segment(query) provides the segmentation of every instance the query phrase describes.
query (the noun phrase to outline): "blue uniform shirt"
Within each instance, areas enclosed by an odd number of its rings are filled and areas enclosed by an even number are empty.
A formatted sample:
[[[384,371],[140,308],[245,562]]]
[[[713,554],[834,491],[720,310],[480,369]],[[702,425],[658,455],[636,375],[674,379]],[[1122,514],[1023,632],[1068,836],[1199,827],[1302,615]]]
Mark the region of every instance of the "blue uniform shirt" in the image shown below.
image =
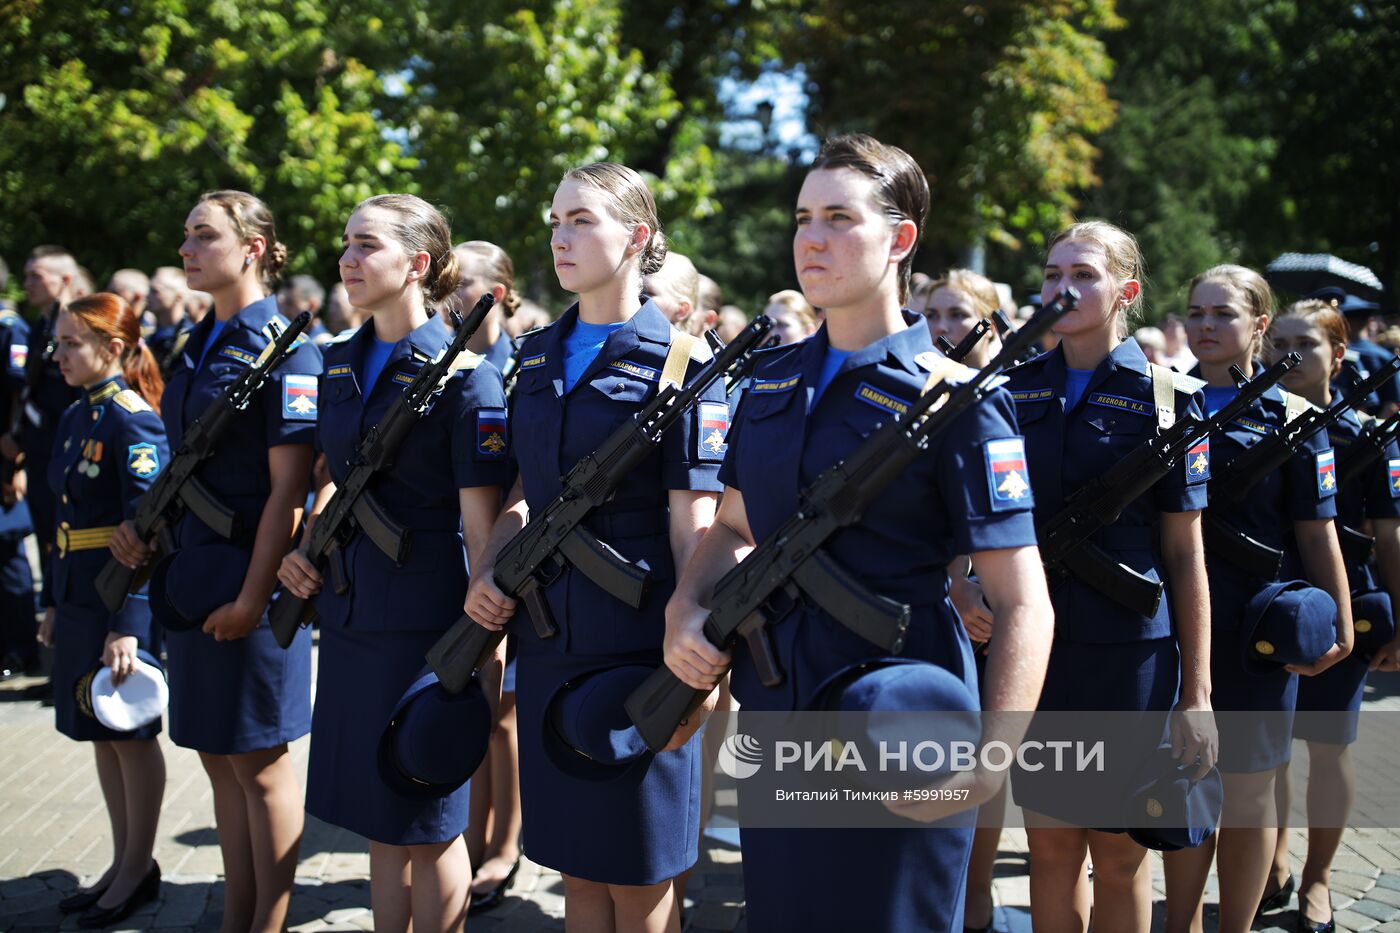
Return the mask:
[[[0,370],[4,374],[0,382],[0,433],[8,432],[13,416],[11,402],[23,389],[28,349],[29,328],[27,322],[16,312],[8,308],[0,308]],[[0,504],[0,538],[23,538],[32,530],[27,500],[21,500],[7,507]]]
[[[376,337],[363,348],[363,358],[360,364],[361,382],[364,392],[372,395],[373,389],[389,358],[396,347],[396,343],[381,340]]]
[[[1019,462],[1020,444],[1009,394],[994,388],[987,398],[932,439],[927,450],[870,504],[859,522],[836,533],[824,547],[829,556],[876,594],[910,604],[913,610],[903,655],[939,663],[971,684],[976,684],[967,637],[947,599],[946,565],[955,555],[1035,544],[1030,487],[1018,488],[1018,495],[997,501],[992,488]],[[760,352],[752,382],[736,415],[720,480],[741,492],[754,539],[761,543],[799,509],[799,493],[825,469],[851,455],[878,426],[894,418],[922,391],[933,367],[942,362],[924,322],[914,317],[911,326],[849,354],[818,401],[807,413],[830,346],[825,325],[806,341]],[[734,694],[750,709],[803,709],[817,685],[844,666],[883,654],[881,649],[846,630],[819,608],[802,604],[771,627],[775,651],[787,678],[777,689],[760,687],[747,647],[739,645],[734,666]]]
[[[53,457],[49,464],[47,482],[56,498],[59,528],[77,531],[114,526],[133,516],[139,499],[170,460],[162,421],[146,402],[118,376],[87,390],[82,398],[67,409],[59,421]],[[111,556],[107,547],[66,551],[54,547],[46,576],[53,575],[52,596],[57,605],[107,617],[109,631],[145,639],[149,637],[150,615],[144,589],[128,598],[122,609],[113,615],[105,608],[93,582]]]
[[[238,514],[236,540],[251,547],[271,485],[267,450],[283,444],[312,444],[318,401],[317,377],[322,366],[321,349],[308,341],[303,341],[283,360],[245,410],[238,415],[220,440],[216,454],[202,465],[196,475],[221,502]],[[275,297],[270,296],[250,304],[231,317],[213,342],[208,339],[215,318],[212,311],[196,326],[173,367],[162,398],[161,413],[172,450],[179,450],[184,433],[228,386],[243,373],[272,341],[268,324],[274,320],[284,329],[289,323],[279,314]],[[182,547],[222,540],[192,514],[186,514],[175,528],[176,545]],[[197,366],[190,348],[201,349],[209,344],[204,365]]]
[[[716,380],[682,421],[667,432],[658,448],[621,483],[614,497],[587,520],[589,531],[633,561],[646,560],[653,581],[639,611],[632,609],[570,567],[545,592],[562,633],[550,641],[533,640],[526,624],[521,649],[601,655],[659,649],[664,632],[664,605],[674,585],[676,571],[669,544],[668,490],[720,491],[717,473],[726,448],[729,413],[722,380]],[[565,336],[579,316],[576,304],[557,321],[523,338],[519,374],[512,397],[512,455],[519,469],[527,505],[536,514],[562,491],[561,477],[655,396],[674,330],[653,301],[647,301],[632,318],[614,330],[571,389],[565,390]],[[699,341],[688,366],[689,379],[704,365],[697,357],[709,355]]]
[[[575,319],[573,328],[563,337],[564,365],[564,388],[566,392],[571,391],[590,364],[597,356],[611,334],[622,327],[625,322],[602,324],[592,324]]]
[[[467,583],[460,527],[459,488],[502,486],[508,481],[506,405],[500,372],[484,360],[453,374],[425,417],[414,426],[398,451],[393,468],[374,477],[368,488],[392,519],[410,531],[411,543],[405,563],[399,567],[362,533],[354,537],[345,556],[351,591],[339,597],[327,585],[316,604],[326,625],[346,625],[363,630],[443,631],[460,616]],[[394,344],[375,386],[363,398],[357,375],[375,339],[372,321],[365,324],[351,337],[326,345],[316,445],[325,453],[333,482],[344,482],[360,439],[381,419],[427,361],[443,353],[453,334],[440,317],[434,317]]]
[[[1028,466],[1040,521],[1047,521],[1061,510],[1069,497],[1158,433],[1158,423],[1148,362],[1135,340],[1124,340],[1092,371],[1077,402],[1067,399],[1068,368],[1060,346],[1008,371],[1008,386],[1015,401],[1018,424],[1026,439]],[[1205,508],[1210,459],[1208,446],[1188,456],[1146,494],[1129,505],[1114,524],[1100,531],[1092,540],[1125,565],[1155,580],[1162,577],[1161,557],[1156,528],[1160,512],[1186,512]],[[1154,640],[1172,635],[1169,600],[1163,599],[1153,618],[1139,617],[1073,576],[1054,592],[1057,638],[1083,643],[1115,643]],[[1170,373],[1174,388],[1176,418],[1200,417],[1198,380]]]

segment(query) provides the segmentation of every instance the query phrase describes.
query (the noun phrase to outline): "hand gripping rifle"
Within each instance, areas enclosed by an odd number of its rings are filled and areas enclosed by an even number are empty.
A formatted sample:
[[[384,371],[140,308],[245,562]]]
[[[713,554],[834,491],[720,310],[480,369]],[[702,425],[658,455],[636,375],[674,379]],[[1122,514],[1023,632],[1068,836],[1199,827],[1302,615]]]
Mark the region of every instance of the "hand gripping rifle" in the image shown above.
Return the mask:
[[[1225,503],[1242,501],[1258,481],[1287,462],[1311,436],[1335,423],[1346,411],[1363,401],[1369,394],[1400,371],[1400,357],[1394,357],[1375,372],[1359,382],[1334,405],[1326,409],[1310,408],[1261,442],[1240,454],[1217,474],[1211,485],[1213,496]],[[1280,571],[1283,552],[1253,538],[1232,526],[1211,509],[1206,512],[1203,531],[1207,552],[1219,556],[1259,579],[1274,580]]]
[[[1037,530],[1041,556],[1052,588],[1072,574],[1112,600],[1142,616],[1155,616],[1164,586],[1117,561],[1090,539],[1096,532],[1116,522],[1123,510],[1169,473],[1201,441],[1244,413],[1249,406],[1302,360],[1297,354],[1291,354],[1243,385],[1235,399],[1204,421],[1194,418],[1177,419],[1171,427],[1142,444],[1094,480],[1080,487],[1067,500],[1064,507]]]
[[[367,489],[373,478],[393,466],[399,449],[411,431],[425,415],[455,369],[453,365],[494,304],[494,297],[487,291],[456,329],[450,342],[436,359],[425,364],[358,444],[348,473],[311,527],[306,544],[306,556],[320,571],[329,564],[331,585],[336,594],[345,594],[350,586],[344,563],[345,549],[357,533],[363,531],[382,552],[400,566],[407,558],[412,537]],[[304,600],[281,588],[269,612],[270,627],[283,649],[291,644],[299,627],[311,624],[317,616],[313,600]]]
[[[784,679],[769,642],[768,625],[784,617],[804,595],[849,629],[889,654],[901,652],[910,611],[908,606],[870,592],[821,548],[841,529],[857,522],[868,505],[927,449],[930,439],[981,400],[995,375],[1042,336],[1058,318],[1076,304],[1079,293],[1068,288],[1009,339],[991,362],[962,383],[950,384],[944,379],[918,397],[901,416],[880,426],[849,457],[824,471],[801,495],[799,509],[715,585],[703,631],[712,645],[727,650],[740,636],[746,640],[763,684],[774,687]],[[695,711],[708,692],[690,688],[663,664],[626,700],[625,709],[650,749],[664,749],[680,723]]]
[[[137,537],[145,542],[173,527],[187,510],[224,539],[232,538],[236,532],[236,513],[220,502],[194,474],[200,465],[214,454],[220,438],[265,383],[271,373],[290,352],[311,319],[309,312],[301,312],[276,338],[253,363],[240,374],[184,433],[181,446],[172,456],[169,464],[141,497],[132,520]],[[112,557],[95,579],[96,588],[105,606],[114,613],[122,607],[128,593],[139,585],[149,573],[149,566],[139,571],[126,567]],[[274,320],[268,325],[274,335],[278,328]]]
[[[646,567],[632,563],[583,527],[588,515],[611,498],[618,485],[658,447],[665,433],[697,403],[702,393],[731,369],[743,365],[744,358],[766,337],[773,320],[761,315],[704,366],[687,386],[664,383],[650,403],[613,432],[598,449],[577,463],[563,479],[563,490],[497,553],[493,580],[503,592],[524,602],[539,638],[553,638],[558,631],[543,591],[571,565],[616,598],[635,608],[640,607],[650,575]],[[464,614],[427,654],[427,661],[445,688],[454,694],[465,688],[473,672],[488,662],[505,633],[484,628]]]

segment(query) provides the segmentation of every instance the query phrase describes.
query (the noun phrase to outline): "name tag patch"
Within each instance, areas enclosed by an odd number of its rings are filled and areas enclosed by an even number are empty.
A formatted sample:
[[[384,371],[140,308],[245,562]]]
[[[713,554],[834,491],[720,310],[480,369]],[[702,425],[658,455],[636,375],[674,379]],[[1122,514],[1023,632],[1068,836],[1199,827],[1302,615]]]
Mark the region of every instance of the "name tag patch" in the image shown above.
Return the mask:
[[[608,364],[609,368],[648,382],[655,382],[659,380],[660,374],[658,370],[625,360],[615,360]]]
[[[219,356],[237,361],[245,365],[252,365],[258,358],[256,354],[238,347],[232,346],[225,346],[219,350]]]
[[[522,359],[519,365],[521,370],[531,369],[545,364],[547,354],[538,354],[540,355]]]
[[[1088,399],[1089,404],[1145,415],[1151,415],[1153,410],[1150,404],[1142,401],[1100,392],[1091,394]]]
[[[700,426],[699,445],[703,458],[715,460],[721,459],[727,451],[727,434],[730,424],[730,416],[728,404],[721,402],[703,402],[699,403],[700,417]]]
[[[1018,402],[1029,402],[1049,400],[1055,397],[1054,389],[1048,388],[1043,388],[1041,389],[1036,389],[1017,391],[1011,392],[1013,401]]]
[[[1210,478],[1210,465],[1209,438],[1207,437],[1196,442],[1189,450],[1185,459],[1186,477],[1187,483],[1198,483],[1206,481]]]
[[[1273,433],[1273,429],[1266,425],[1253,419],[1243,418],[1238,418],[1233,422],[1238,426],[1255,433],[1267,436]]]
[[[507,418],[505,409],[491,408],[478,409],[477,417],[478,454],[497,460],[503,457],[507,448]]]
[[[1031,489],[1027,474],[1023,439],[1019,437],[987,440],[985,448],[986,467],[991,506],[994,511],[1028,508],[1032,506]]]
[[[318,407],[318,388],[316,376],[301,374],[287,374],[283,380],[283,417],[288,420],[303,420],[312,421],[316,420]]]
[[[405,386],[411,385],[416,377],[416,372],[405,372],[401,371],[393,374],[392,381],[397,384]]]
[[[1316,457],[1316,464],[1319,498],[1325,498],[1336,493],[1335,454],[1333,450],[1329,448],[1318,453]]]
[[[857,389],[856,398],[868,404],[887,412],[902,415],[908,411],[909,403],[882,391],[867,383],[862,382]]]
[[[327,378],[341,378],[353,376],[353,367],[348,364],[340,364],[327,368],[326,372]]]
[[[766,393],[788,391],[800,384],[801,378],[800,374],[779,379],[768,379],[756,380],[748,391],[756,393]]]
[[[1392,498],[1400,498],[1400,459],[1390,459],[1388,462],[1388,472],[1390,493]]]
[[[147,443],[141,443],[128,446],[128,469],[134,475],[141,478],[147,478],[157,473],[160,467],[158,450],[155,445]]]

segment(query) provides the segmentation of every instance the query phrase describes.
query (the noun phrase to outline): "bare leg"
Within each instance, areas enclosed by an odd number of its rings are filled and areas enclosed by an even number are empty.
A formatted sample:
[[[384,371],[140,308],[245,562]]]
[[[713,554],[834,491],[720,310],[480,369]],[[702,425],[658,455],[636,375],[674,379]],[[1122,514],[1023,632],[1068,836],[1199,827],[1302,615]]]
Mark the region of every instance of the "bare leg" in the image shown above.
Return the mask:
[[[111,864],[89,890],[104,889],[110,885],[120,869],[128,832],[122,771],[120,761],[114,748],[115,742],[97,741],[92,743],[98,776],[112,831],[113,855]]]
[[[154,845],[166,780],[164,756],[156,739],[116,741],[111,743],[120,764],[124,796],[123,806],[127,828],[120,869],[106,893],[98,902],[99,907],[115,907],[131,895],[150,872]]]
[[[646,886],[612,885],[607,886],[614,907],[615,927],[617,933],[679,933],[680,927],[678,903],[673,882],[669,880],[657,884]]]
[[[565,933],[614,933],[615,914],[613,901],[607,885],[588,881],[563,874],[566,902]]]
[[[210,779],[213,792],[216,824],[224,867],[225,883],[224,911],[219,933],[247,933],[256,911],[257,887],[244,794],[229,757],[200,752],[201,762]]]
[[[1091,861],[1094,867],[1093,890],[1093,925],[1097,933],[1148,933],[1151,926],[1151,903],[1150,872],[1146,849],[1136,843],[1128,835],[1088,831],[1088,842]]]
[[[1307,855],[1299,889],[1299,912],[1313,922],[1324,923],[1332,917],[1330,898],[1330,867],[1343,838],[1346,821],[1355,799],[1355,772],[1348,746],[1309,742],[1310,774],[1307,798],[1309,822]]]
[[[465,839],[471,865],[480,867],[485,860],[493,813],[492,784],[492,765],[494,756],[495,738],[494,732],[482,763],[471,776],[469,806],[469,819]]]
[[[471,889],[473,894],[485,894],[503,882],[520,856],[521,809],[518,762],[518,741],[515,693],[502,694],[499,724],[492,737],[490,751],[486,761],[489,767],[490,806],[493,818],[483,860],[471,862],[477,867]],[[472,790],[475,804],[475,779]],[[478,771],[479,775],[489,769],[483,768]]]
[[[975,832],[970,858],[964,910],[964,926],[979,930],[991,927],[994,915],[992,888],[995,866],[1005,813],[1009,782],[1004,782],[994,797],[978,811],[978,822],[994,824],[980,827]]]
[[[282,745],[231,756],[230,761],[242,791],[247,817],[251,855],[256,883],[256,902],[250,930],[279,933],[286,925],[304,820],[303,795],[287,746]]]
[[[1223,775],[1225,810],[1216,851],[1216,861],[1220,892],[1219,933],[1249,933],[1271,869],[1277,834],[1274,789],[1276,771],[1271,770],[1263,773],[1228,773]]]
[[[1083,884],[1088,846],[1088,830],[1072,827],[1033,826],[1037,818],[1028,812],[1026,820],[1033,825],[1027,829],[1030,853],[1030,885],[1032,922],[1036,933],[1086,933],[1091,918],[1087,884]]]
[[[1288,818],[1292,803],[1293,785],[1289,763],[1285,762],[1276,772],[1275,781],[1275,800],[1278,831],[1270,873],[1263,896],[1267,897],[1282,889],[1291,873],[1290,857],[1288,850],[1289,839]]]
[[[1215,853],[1216,835],[1212,835],[1198,847],[1164,853],[1165,893],[1166,916],[1165,933],[1203,933],[1203,900],[1204,890]]]
[[[724,714],[734,707],[729,682],[729,677],[727,672],[719,682],[716,708],[711,714],[702,734],[701,785],[698,851],[704,851],[704,833],[713,809],[715,790],[714,774],[719,754],[725,738],[725,731],[716,720],[716,714]],[[694,869],[693,865],[673,879],[678,907],[683,907],[689,877]]]
[[[471,867],[464,840],[459,836],[445,843],[407,847],[411,868],[411,882],[410,897],[414,928],[425,933],[460,933],[465,927],[471,877]]]
[[[410,861],[408,848],[370,841],[370,862],[371,902],[376,933],[408,933],[411,929],[411,912]]]

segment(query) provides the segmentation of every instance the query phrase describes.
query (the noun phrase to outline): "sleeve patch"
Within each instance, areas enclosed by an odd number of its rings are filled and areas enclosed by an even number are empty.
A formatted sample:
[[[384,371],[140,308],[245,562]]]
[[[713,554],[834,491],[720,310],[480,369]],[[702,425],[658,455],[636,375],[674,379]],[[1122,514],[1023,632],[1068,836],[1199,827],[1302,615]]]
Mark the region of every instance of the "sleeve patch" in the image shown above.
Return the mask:
[[[1191,484],[1204,482],[1210,479],[1210,460],[1209,437],[1198,440],[1190,449],[1185,457],[1186,483]]]
[[[21,370],[26,367],[28,356],[28,346],[25,344],[12,343],[9,352],[9,356],[10,366],[15,369]]]
[[[1004,511],[1032,507],[1031,490],[1027,475],[1023,438],[1018,437],[987,440],[985,444],[986,470],[991,506],[994,511]]]
[[[699,402],[700,420],[699,446],[702,460],[721,460],[727,451],[727,435],[730,425],[729,404],[722,402]]]
[[[250,351],[234,346],[225,346],[219,350],[219,356],[230,359],[246,365],[252,365],[258,360],[258,356]]]
[[[1335,494],[1337,486],[1335,468],[1335,452],[1329,448],[1317,453],[1316,458],[1317,481],[1319,498],[1326,498]]]
[[[1400,498],[1400,459],[1389,459],[1388,464],[1388,478],[1391,498]]]
[[[312,421],[316,420],[318,409],[318,388],[316,376],[301,374],[287,374],[283,379],[283,417],[287,420],[295,420]]]
[[[155,444],[145,443],[140,443],[128,446],[128,469],[134,475],[141,478],[147,478],[156,474],[160,470],[159,452]]]
[[[479,454],[494,459],[503,458],[507,449],[508,434],[506,410],[502,408],[484,408],[477,411],[477,450]]]

